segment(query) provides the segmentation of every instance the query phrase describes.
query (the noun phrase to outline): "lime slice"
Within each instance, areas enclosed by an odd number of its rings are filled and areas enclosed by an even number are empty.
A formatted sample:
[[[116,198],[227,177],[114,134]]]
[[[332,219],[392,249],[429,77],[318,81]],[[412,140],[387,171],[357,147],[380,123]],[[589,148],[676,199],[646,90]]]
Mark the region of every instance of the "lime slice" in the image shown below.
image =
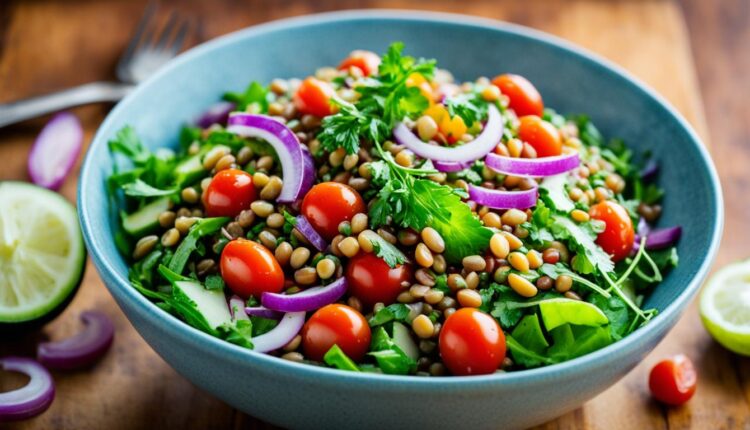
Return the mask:
[[[82,277],[85,265],[85,250],[75,208],[59,194],[30,184],[18,182],[0,182],[0,324],[28,322],[42,318],[55,311],[74,293]]]
[[[728,265],[713,275],[703,290],[700,300],[700,310],[703,322],[710,334],[721,344],[730,350],[740,354],[750,356],[750,262],[741,262]]]

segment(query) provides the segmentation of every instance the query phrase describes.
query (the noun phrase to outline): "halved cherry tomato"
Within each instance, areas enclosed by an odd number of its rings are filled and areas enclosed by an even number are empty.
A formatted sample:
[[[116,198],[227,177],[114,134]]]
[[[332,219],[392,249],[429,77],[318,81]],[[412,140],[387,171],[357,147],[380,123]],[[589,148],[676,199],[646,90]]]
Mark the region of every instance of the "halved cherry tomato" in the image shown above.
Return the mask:
[[[635,234],[632,221],[624,207],[617,203],[612,201],[604,201],[590,207],[589,215],[594,219],[602,221],[606,224],[604,231],[598,234],[596,243],[600,245],[605,252],[612,256],[612,261],[617,262],[628,256],[633,247]]]
[[[327,82],[319,80],[313,77],[308,77],[303,81],[293,97],[296,108],[303,114],[310,114],[321,118],[333,114],[334,110],[331,104],[331,100],[335,94],[333,87]]]
[[[329,241],[338,234],[338,227],[341,222],[350,220],[355,214],[365,212],[366,207],[360,194],[350,186],[334,182],[326,182],[315,185],[305,196],[302,203],[302,213],[320,235]]]
[[[349,56],[341,62],[338,68],[341,70],[346,70],[350,67],[356,67],[361,70],[363,76],[369,76],[377,73],[381,60],[379,56],[371,51],[361,50],[352,51]]]
[[[518,131],[518,136],[522,141],[526,142],[535,149],[538,157],[556,156],[562,154],[562,140],[559,132],[555,126],[537,116],[524,116],[520,118],[520,123]]]
[[[654,398],[663,403],[676,406],[686,403],[695,393],[697,382],[697,375],[693,365],[690,359],[684,355],[680,354],[660,362],[652,368],[649,377],[649,388]]]
[[[449,317],[444,323],[439,335],[439,346],[440,354],[446,367],[455,375],[462,376],[494,373],[504,360],[506,353],[505,337],[499,325],[494,318],[487,314],[474,308],[461,308]]]
[[[367,352],[370,344],[371,336],[371,330],[363,315],[356,310],[348,306],[340,304],[331,304],[318,309],[305,324],[302,330],[302,346],[306,356],[312,360],[321,361],[328,350],[335,344],[350,358],[355,361],[361,360]]]
[[[222,277],[231,290],[236,294],[246,299],[252,295],[259,299],[262,292],[270,292],[277,293],[281,291],[284,285],[284,273],[278,262],[272,253],[262,245],[256,242],[242,238],[238,238],[228,243],[223,249],[220,260],[220,268]]]
[[[412,273],[411,265],[403,264],[392,268],[381,258],[372,253],[362,252],[350,259],[347,267],[346,276],[349,287],[349,293],[357,298],[365,305],[372,306],[376,303],[381,302],[387,305],[394,303],[397,297],[403,290],[402,283],[411,279]]]
[[[234,217],[247,208],[257,199],[257,192],[253,183],[252,176],[246,172],[236,169],[227,169],[219,172],[212,179],[209,185],[202,195],[202,200],[206,211],[206,215],[210,217],[218,217],[223,216]]]
[[[541,96],[535,87],[527,79],[522,76],[513,74],[505,74],[495,77],[491,82],[499,88],[501,92],[509,98],[509,107],[515,111],[518,116],[533,115],[541,116],[543,112],[544,106]]]

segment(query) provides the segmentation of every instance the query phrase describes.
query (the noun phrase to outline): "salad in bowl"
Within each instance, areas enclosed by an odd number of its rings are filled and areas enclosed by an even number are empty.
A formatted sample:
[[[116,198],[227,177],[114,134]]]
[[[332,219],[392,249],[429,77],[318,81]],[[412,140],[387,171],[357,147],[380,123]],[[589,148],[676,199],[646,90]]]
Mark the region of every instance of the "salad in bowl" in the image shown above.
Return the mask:
[[[633,154],[622,141],[605,139],[585,115],[562,115],[549,108],[533,84],[520,75],[502,74],[460,83],[433,61],[405,56],[402,43],[395,43],[381,56],[369,51],[354,51],[337,66],[318,69],[312,76],[251,83],[245,91],[225,93],[224,100],[181,131],[179,148],[149,151],[134,128],[126,126],[108,143],[116,164],[107,186],[122,225],[114,240],[130,264],[129,279],[133,287],[164,310],[196,328],[231,343],[288,360],[358,372],[427,376],[476,375],[533,368],[567,361],[619,341],[650,321],[657,311],[641,307],[645,296],[679,260],[675,247],[681,228],[651,229],[661,212],[657,164],[646,154]]]

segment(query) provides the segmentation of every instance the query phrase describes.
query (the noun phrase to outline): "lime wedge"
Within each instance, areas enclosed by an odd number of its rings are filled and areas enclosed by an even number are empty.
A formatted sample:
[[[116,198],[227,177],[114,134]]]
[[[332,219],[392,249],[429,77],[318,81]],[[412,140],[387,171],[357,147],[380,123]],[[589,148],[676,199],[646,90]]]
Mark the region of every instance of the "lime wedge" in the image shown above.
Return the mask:
[[[18,182],[0,182],[0,324],[29,322],[40,319],[57,310],[75,291],[82,278],[85,265],[85,250],[75,208],[59,194],[30,184]]]
[[[712,276],[704,288],[700,300],[700,311],[703,323],[709,332],[717,341],[728,349],[739,354],[750,356],[750,262],[742,262],[727,265]]]

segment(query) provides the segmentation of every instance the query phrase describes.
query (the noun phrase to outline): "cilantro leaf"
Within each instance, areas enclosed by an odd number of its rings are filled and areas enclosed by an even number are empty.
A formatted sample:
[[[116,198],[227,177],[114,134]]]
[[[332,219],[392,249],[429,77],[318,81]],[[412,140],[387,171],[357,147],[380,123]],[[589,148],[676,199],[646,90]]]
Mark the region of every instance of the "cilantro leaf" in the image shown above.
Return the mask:
[[[255,105],[255,111],[258,113],[263,113],[268,111],[268,103],[269,90],[258,82],[252,81],[244,92],[228,92],[223,95],[224,100],[236,103],[235,111],[245,111],[249,105]]]
[[[393,268],[408,261],[408,258],[395,246],[376,233],[367,231],[365,235],[366,240],[369,240],[373,247],[373,251],[375,255],[383,259],[389,267]]]
[[[596,235],[594,228],[590,222],[578,224],[573,221],[567,216],[557,214],[553,216],[552,233],[558,239],[563,240],[567,240],[569,247],[577,253],[575,263],[573,266],[576,271],[583,274],[589,274],[594,273],[596,268],[605,274],[613,271],[614,265],[610,257],[595,243]]]
[[[392,321],[398,321],[405,322],[409,315],[410,309],[407,305],[400,303],[394,303],[377,311],[369,320],[368,323],[371,327],[379,326]]]
[[[444,101],[451,117],[458,116],[462,118],[465,124],[470,127],[475,123],[480,121],[487,116],[488,102],[483,99],[479,93],[473,92],[461,93],[448,98]]]
[[[169,263],[168,268],[172,271],[178,274],[182,273],[186,263],[193,251],[197,249],[198,240],[203,237],[214,233],[230,220],[224,216],[216,218],[204,218],[199,220],[190,228],[189,232],[177,248],[173,257]]]

